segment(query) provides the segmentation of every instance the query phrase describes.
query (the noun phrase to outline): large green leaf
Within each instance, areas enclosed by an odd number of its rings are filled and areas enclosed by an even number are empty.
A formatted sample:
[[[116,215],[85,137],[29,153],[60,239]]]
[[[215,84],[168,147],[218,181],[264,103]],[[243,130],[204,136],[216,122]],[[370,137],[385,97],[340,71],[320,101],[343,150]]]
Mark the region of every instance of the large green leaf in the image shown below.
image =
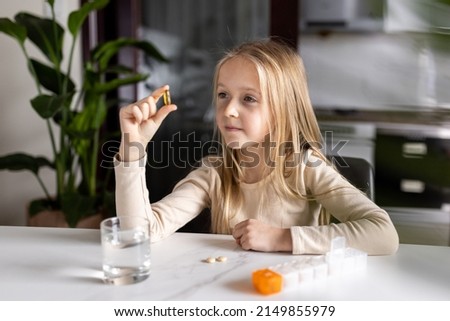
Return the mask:
[[[40,168],[45,166],[53,168],[53,164],[45,157],[35,157],[27,154],[21,153],[15,153],[0,157],[0,170],[6,170],[17,171],[28,170],[36,174],[37,174]]]
[[[78,142],[84,140],[88,142],[90,147],[90,143],[96,134],[96,130],[94,129],[88,129],[78,130],[73,128],[73,126],[65,126],[64,129],[65,132],[72,141],[73,146],[77,146]],[[77,154],[80,154],[79,150],[77,150]]]
[[[74,116],[72,120],[64,130],[72,141],[72,145],[74,148],[76,153],[82,158],[88,157],[92,152],[92,140],[100,128],[104,123],[107,113],[107,107],[104,99],[99,99],[98,95],[92,95],[86,92],[84,104],[84,108]]]
[[[71,134],[74,135],[74,138],[83,137],[83,134],[89,133],[93,130],[98,130],[103,124],[105,120],[107,113],[107,108],[104,100],[97,97],[93,95],[90,100],[88,92],[85,96],[85,102],[83,110],[76,114],[72,121],[69,125],[68,129]]]
[[[27,36],[27,32],[26,28],[19,24],[12,21],[8,18],[0,18],[0,32],[2,32],[16,39],[19,43],[23,45],[25,41]]]
[[[61,208],[70,227],[75,227],[80,219],[91,214],[95,214],[97,210],[96,207],[97,197],[92,197],[75,193],[66,193],[61,196]]]
[[[26,28],[28,37],[41,51],[54,65],[59,65],[62,60],[63,55],[62,50],[64,30],[57,22],[50,19],[41,18],[25,12],[20,12],[15,17],[16,22]]]
[[[146,79],[149,76],[142,74],[136,74],[129,77],[121,78],[116,78],[108,82],[102,83],[97,83],[93,89],[96,93],[106,93],[110,91],[118,88],[125,85],[134,84]]]
[[[37,96],[31,100],[31,105],[40,116],[45,119],[48,119],[54,116],[57,112],[61,110],[67,102],[66,102],[71,95],[55,96],[57,95],[43,95],[45,94]]]
[[[129,46],[141,49],[144,53],[156,59],[164,62],[168,61],[160,52],[154,45],[146,41],[139,40],[128,38],[121,38],[109,41],[99,44],[92,52],[93,61],[98,62],[98,67],[100,71],[105,71],[108,65],[111,58],[117,54],[119,50],[125,47],[129,47]]]
[[[122,65],[115,65],[113,66],[108,66],[106,70],[105,69],[105,73],[110,74],[115,74],[119,75],[124,74],[131,74],[135,72],[132,68]]]
[[[58,95],[62,94],[63,92],[68,93],[72,93],[75,89],[75,84],[71,79],[67,79],[67,75],[56,70],[34,59],[30,59],[32,66],[36,73],[39,83],[45,88]],[[62,87],[65,82],[67,86],[65,92]]]
[[[71,122],[66,126],[64,126],[64,132],[70,137],[72,146],[74,149],[76,154],[80,156],[81,159],[87,159],[92,158],[95,135],[98,135],[99,129],[103,126],[107,113],[108,106],[105,99],[99,98],[98,93],[87,92],[85,95],[84,108],[74,116]]]
[[[56,202],[57,201],[46,199],[37,199],[32,201],[31,201],[28,208],[28,212],[30,216],[30,217],[35,215],[39,213],[40,212],[47,210],[53,210],[59,208]]]
[[[78,10],[72,12],[69,16],[67,25],[69,30],[74,37],[78,34],[85,20],[92,11],[98,10],[104,8],[109,2],[109,0],[97,0],[95,1],[87,2]]]
[[[450,7],[450,0],[437,0],[437,2],[442,4],[449,5]]]

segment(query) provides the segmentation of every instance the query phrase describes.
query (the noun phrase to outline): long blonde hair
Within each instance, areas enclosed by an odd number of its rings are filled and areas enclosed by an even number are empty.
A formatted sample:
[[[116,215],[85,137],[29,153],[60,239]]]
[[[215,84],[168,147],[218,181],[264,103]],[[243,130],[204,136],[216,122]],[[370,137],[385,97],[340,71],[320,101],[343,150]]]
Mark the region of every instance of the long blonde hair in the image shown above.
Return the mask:
[[[260,89],[269,105],[272,131],[269,138],[271,143],[277,148],[270,148],[270,160],[276,160],[271,177],[275,190],[279,196],[302,198],[309,197],[300,191],[299,158],[303,158],[307,150],[311,150],[325,161],[326,159],[321,152],[322,138],[309,96],[306,74],[302,60],[299,54],[287,45],[274,40],[262,40],[245,43],[228,52],[217,64],[214,79],[214,102],[216,106],[218,77],[221,67],[228,61],[236,57],[244,58],[254,64],[258,73],[260,85]],[[228,147],[217,130],[222,148],[222,163],[217,168],[220,178],[216,188],[217,194],[212,202],[211,210],[212,214],[212,231],[216,233],[230,233],[229,220],[235,215],[242,203],[239,183],[242,176],[242,170],[239,166],[238,152]],[[288,164],[298,164],[293,166]]]

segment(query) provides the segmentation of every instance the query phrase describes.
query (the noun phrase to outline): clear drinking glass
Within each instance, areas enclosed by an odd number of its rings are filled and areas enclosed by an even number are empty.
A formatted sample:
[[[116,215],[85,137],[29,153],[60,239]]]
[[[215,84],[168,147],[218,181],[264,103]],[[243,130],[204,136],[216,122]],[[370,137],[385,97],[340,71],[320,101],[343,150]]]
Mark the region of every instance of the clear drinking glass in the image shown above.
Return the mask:
[[[115,284],[117,285],[134,283],[145,280],[149,277],[151,269],[150,224],[146,218],[138,217],[113,217],[101,221],[101,238],[104,279],[105,283]]]

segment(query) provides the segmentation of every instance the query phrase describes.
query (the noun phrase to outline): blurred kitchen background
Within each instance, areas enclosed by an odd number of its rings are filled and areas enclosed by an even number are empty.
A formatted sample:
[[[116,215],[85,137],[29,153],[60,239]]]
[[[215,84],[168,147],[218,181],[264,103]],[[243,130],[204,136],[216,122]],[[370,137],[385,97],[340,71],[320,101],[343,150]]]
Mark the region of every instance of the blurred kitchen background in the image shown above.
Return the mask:
[[[308,75],[311,98],[324,135],[327,139],[326,151],[333,151],[340,140],[346,143],[339,155],[360,157],[370,161],[375,171],[375,201],[389,212],[403,243],[450,245],[450,0],[172,0],[117,0],[101,15],[92,18],[82,47],[101,41],[103,37],[133,35],[153,42],[171,62],[164,64],[130,53],[119,58],[150,74],[149,79],[138,86],[120,91],[119,97],[130,100],[147,95],[155,88],[166,83],[170,84],[172,99],[180,108],[162,126],[150,148],[155,159],[148,170],[152,201],[162,198],[202,155],[214,149],[212,132],[214,113],[211,103],[212,77],[216,61],[226,49],[246,40],[264,38],[273,35],[280,36],[297,48],[303,57]],[[21,112],[8,107],[17,104],[26,104],[30,85],[21,81],[26,68],[17,56],[15,44],[1,36],[2,113],[0,129],[3,133],[0,153],[28,149],[31,154],[37,144],[47,144],[45,128],[35,127],[33,118],[21,119]],[[0,172],[0,195],[1,199],[0,225],[25,225],[25,201],[40,194],[39,186],[29,174],[20,174],[19,179],[30,184],[16,186],[19,174]],[[43,3],[22,1],[0,4],[4,16],[28,8],[42,14]],[[64,15],[75,1],[71,0],[60,6],[60,15]],[[117,115],[111,115],[110,126],[117,126]],[[18,128],[17,122],[24,123],[24,128]]]

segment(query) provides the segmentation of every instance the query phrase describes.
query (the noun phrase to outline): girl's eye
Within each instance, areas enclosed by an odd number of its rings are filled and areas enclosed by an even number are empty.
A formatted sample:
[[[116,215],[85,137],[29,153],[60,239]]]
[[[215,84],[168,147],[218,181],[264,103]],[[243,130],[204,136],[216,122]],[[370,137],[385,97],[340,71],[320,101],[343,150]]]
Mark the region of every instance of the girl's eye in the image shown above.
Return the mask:
[[[220,92],[218,94],[218,98],[221,99],[223,99],[227,97],[226,93]]]
[[[250,96],[245,96],[244,99],[245,102],[249,102],[251,103],[256,102],[256,99],[254,97]]]

